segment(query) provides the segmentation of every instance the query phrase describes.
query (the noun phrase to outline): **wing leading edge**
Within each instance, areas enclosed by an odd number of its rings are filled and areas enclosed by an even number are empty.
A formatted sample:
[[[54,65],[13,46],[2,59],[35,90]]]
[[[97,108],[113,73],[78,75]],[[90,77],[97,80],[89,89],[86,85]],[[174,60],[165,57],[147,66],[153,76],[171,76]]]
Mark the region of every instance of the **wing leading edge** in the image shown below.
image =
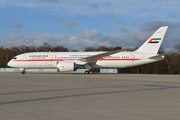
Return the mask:
[[[76,60],[76,64],[83,65],[87,64],[91,64],[96,63],[98,59],[103,57],[111,55],[122,51],[120,48],[119,50],[115,50],[107,52],[105,52],[98,54],[83,58]]]

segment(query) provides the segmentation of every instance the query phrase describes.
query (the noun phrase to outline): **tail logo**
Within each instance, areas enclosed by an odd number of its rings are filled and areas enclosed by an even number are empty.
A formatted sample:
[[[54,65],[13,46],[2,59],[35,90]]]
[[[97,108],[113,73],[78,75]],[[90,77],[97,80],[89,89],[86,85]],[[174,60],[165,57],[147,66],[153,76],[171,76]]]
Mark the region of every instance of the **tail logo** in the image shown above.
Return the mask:
[[[148,41],[149,45],[151,43],[159,43],[159,40],[160,42],[161,38],[152,38]]]

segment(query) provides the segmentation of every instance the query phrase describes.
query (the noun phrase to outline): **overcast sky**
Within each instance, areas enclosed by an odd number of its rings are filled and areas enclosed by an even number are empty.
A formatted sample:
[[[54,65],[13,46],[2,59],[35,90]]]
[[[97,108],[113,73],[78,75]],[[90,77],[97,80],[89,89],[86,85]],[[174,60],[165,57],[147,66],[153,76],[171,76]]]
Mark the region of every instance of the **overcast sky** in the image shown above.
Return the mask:
[[[39,46],[46,42],[52,46],[60,45],[66,47],[70,50],[75,50],[81,51],[88,47],[96,47],[101,45],[105,45],[109,47],[122,46],[123,48],[132,47],[138,47],[146,41],[159,27],[164,26],[169,26],[169,28],[162,44],[162,47],[167,50],[173,49],[176,44],[180,44],[180,0],[0,0],[0,46],[7,47],[18,46],[22,45],[33,46]]]

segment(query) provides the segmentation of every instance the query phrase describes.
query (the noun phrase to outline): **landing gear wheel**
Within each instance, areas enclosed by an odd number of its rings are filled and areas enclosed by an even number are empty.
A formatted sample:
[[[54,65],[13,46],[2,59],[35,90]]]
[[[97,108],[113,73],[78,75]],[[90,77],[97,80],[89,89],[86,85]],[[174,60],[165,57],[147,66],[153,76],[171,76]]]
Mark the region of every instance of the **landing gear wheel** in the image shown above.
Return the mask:
[[[93,74],[93,71],[89,71],[89,74]]]
[[[26,74],[26,72],[24,71],[22,71],[22,74]]]
[[[88,74],[89,74],[89,71],[86,71],[83,73]]]
[[[26,72],[25,68],[20,68],[20,70],[22,74],[26,74]]]
[[[88,74],[93,74],[93,72],[91,71],[86,71],[83,73]]]

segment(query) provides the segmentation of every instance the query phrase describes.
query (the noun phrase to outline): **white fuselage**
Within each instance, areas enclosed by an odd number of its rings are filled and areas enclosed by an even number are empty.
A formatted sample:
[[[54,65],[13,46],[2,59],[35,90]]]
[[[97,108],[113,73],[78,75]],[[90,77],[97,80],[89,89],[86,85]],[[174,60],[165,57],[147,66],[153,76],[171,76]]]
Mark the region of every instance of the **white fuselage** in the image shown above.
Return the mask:
[[[75,64],[79,64],[78,59],[80,59],[95,55],[105,53],[103,52],[32,52],[30,53],[26,53],[18,55],[11,60],[8,64],[8,66],[12,67],[23,68],[56,68],[56,63],[59,62],[66,61],[70,62],[74,62]],[[136,66],[153,62],[161,60],[165,57],[162,56],[155,59],[147,59],[150,57],[155,55],[153,54],[144,53],[134,52],[120,52],[115,54],[101,58],[98,59],[96,63],[91,64],[89,65],[93,68],[124,68],[129,67]]]

